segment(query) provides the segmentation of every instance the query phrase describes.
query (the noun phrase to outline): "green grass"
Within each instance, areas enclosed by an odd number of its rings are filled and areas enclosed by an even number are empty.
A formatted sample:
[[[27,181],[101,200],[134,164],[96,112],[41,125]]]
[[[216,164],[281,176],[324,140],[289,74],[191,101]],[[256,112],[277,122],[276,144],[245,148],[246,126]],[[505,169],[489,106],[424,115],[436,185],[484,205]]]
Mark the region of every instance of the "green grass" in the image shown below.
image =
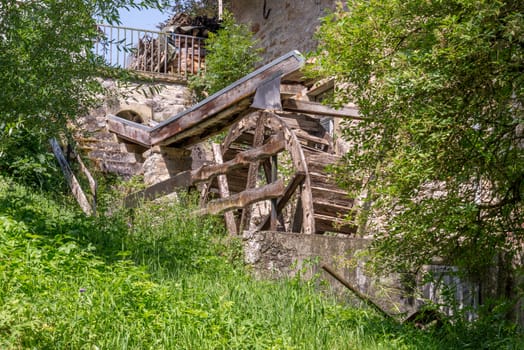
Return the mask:
[[[191,216],[191,198],[182,198],[182,205],[162,204],[142,206],[133,213],[113,208],[111,217],[86,218],[67,202],[59,203],[0,177],[0,349],[434,349],[519,348],[519,336],[506,326],[477,328],[473,325],[437,330],[423,331],[386,320],[372,311],[341,304],[317,292],[314,281],[305,282],[294,279],[279,281],[262,281],[253,279],[239,261],[239,242],[224,240],[224,228],[216,218],[195,218]]]

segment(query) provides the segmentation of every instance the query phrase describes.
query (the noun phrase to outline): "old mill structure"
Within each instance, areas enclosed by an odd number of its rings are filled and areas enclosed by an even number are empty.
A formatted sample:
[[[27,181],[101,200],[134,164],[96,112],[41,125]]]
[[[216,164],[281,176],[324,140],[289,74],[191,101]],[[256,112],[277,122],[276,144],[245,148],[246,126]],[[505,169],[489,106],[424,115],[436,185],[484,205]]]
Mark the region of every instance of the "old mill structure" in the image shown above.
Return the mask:
[[[291,274],[313,258],[321,259],[310,273],[320,272],[320,264],[337,271],[360,293],[370,296],[390,313],[409,312],[417,309],[424,299],[440,301],[439,287],[431,284],[417,284],[418,291],[406,287],[397,276],[380,277],[372,275],[365,267],[365,260],[357,254],[369,245],[370,239],[355,236],[357,226],[344,219],[355,202],[337,184],[328,168],[339,161],[344,148],[332,134],[340,120],[357,120],[361,118],[357,108],[351,105],[335,110],[317,102],[335,86],[332,80],[314,81],[304,77],[300,70],[305,63],[302,55],[296,51],[287,52],[298,43],[305,51],[313,48],[312,33],[325,8],[333,8],[334,1],[314,1],[297,9],[298,3],[257,0],[249,3],[233,0],[232,7],[237,19],[250,25],[265,49],[264,66],[197,104],[190,105],[190,93],[180,77],[184,78],[206,59],[199,39],[180,33],[170,37],[162,33],[148,45],[161,53],[162,61],[150,60],[155,54],[142,53],[146,67],[159,67],[177,74],[160,78],[152,72],[156,79],[137,83],[144,94],[131,87],[119,87],[117,82],[105,81],[106,88],[116,91],[113,96],[107,96],[104,105],[79,120],[79,131],[76,138],[80,149],[103,171],[127,176],[143,175],[146,188],[127,197],[126,205],[133,206],[140,200],[153,200],[181,190],[199,191],[202,205],[196,214],[222,214],[229,232],[243,238],[246,262],[253,265],[257,274],[275,276]],[[481,285],[464,283],[448,273],[454,268],[436,265],[427,267],[437,276],[441,276],[445,285],[456,288],[455,296],[459,305],[477,307],[482,295],[489,295],[490,281]],[[293,30],[296,21],[306,21],[309,25],[300,34]],[[337,287],[342,285],[327,274],[323,275]],[[296,37],[309,36],[300,41]]]
[[[152,127],[115,115],[108,115],[107,130],[137,149],[146,150],[141,157],[152,157],[155,153],[163,159],[156,166],[165,166],[166,179],[145,179],[151,186],[127,198],[126,203],[131,206],[138,200],[155,198],[173,192],[177,189],[199,187],[203,203],[200,214],[214,214],[225,213],[228,229],[234,234],[250,228],[279,230],[289,232],[314,233],[333,232],[347,234],[353,233],[356,228],[342,220],[354,202],[337,185],[325,168],[338,160],[332,138],[321,124],[321,118],[327,116],[359,118],[357,108],[351,107],[335,110],[318,103],[309,101],[308,97],[320,90],[311,81],[307,81],[299,71],[304,63],[303,57],[295,50],[266,65],[199,103]],[[206,150],[205,141],[223,131],[227,132],[222,144],[213,148],[213,161],[192,168],[191,149],[197,146]],[[253,204],[269,200],[266,210]]]

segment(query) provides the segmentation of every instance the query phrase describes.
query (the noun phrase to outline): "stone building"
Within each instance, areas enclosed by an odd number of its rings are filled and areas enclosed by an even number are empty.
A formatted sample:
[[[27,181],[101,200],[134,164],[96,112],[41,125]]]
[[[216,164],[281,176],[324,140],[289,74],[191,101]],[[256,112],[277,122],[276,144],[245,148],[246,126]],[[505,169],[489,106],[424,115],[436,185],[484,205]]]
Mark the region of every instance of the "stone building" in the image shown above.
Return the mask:
[[[263,63],[266,63],[292,50],[297,50],[303,53],[309,52],[315,49],[316,45],[314,34],[320,22],[320,18],[324,16],[327,11],[335,9],[336,1],[332,0],[281,1],[277,0],[232,0],[231,9],[237,21],[248,25],[258,41],[258,46],[264,49],[263,56]]]

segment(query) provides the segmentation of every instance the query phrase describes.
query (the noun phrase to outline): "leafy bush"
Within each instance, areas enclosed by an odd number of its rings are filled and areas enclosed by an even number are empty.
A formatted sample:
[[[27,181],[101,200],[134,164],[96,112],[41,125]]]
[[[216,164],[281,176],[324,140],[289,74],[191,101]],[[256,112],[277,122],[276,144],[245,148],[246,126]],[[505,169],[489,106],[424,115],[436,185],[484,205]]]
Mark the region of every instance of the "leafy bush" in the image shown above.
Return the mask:
[[[191,77],[189,81],[189,86],[196,94],[199,99],[209,96],[234,82],[252,71],[260,60],[260,49],[255,49],[256,43],[252,34],[246,25],[235,23],[231,14],[225,13],[224,19],[222,23],[222,28],[216,33],[209,33],[209,37],[206,40],[206,69],[205,73]]]

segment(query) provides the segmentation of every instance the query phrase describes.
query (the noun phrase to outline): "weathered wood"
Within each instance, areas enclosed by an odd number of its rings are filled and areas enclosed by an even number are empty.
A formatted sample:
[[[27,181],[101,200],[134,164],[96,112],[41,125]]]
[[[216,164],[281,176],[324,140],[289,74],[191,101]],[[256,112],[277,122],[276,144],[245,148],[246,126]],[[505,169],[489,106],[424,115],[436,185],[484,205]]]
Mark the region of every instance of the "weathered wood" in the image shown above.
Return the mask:
[[[301,197],[299,197],[296,204],[295,210],[293,214],[293,222],[291,228],[293,233],[294,232],[301,232],[303,227],[303,217],[302,202],[300,198]],[[300,193],[301,189],[299,186],[298,190]]]
[[[282,135],[276,135],[271,141],[258,148],[245,151],[236,155],[234,159],[221,164],[206,165],[194,170],[183,171],[168,179],[153,185],[144,190],[132,194],[125,199],[125,205],[129,207],[134,207],[139,200],[151,200],[170,193],[176,188],[185,187],[189,187],[199,182],[202,182],[219,175],[224,174],[230,171],[250,164],[255,161],[268,157],[283,150],[285,145]]]
[[[278,213],[277,212],[277,199],[272,197],[271,201],[270,224],[270,230],[272,231],[276,231]],[[272,155],[270,159],[270,182],[272,183],[276,181],[277,181],[278,169],[278,162],[277,164],[278,159],[276,155]]]
[[[81,188],[79,183],[72,171],[58,143],[56,139],[52,138],[50,142],[53,152],[61,168],[63,173],[74,196],[84,213],[88,215],[92,215],[93,211],[89,202],[85,194]]]
[[[342,190],[336,181],[335,176],[334,174],[329,174],[314,172],[310,172],[311,182],[312,187],[324,188],[328,190],[333,190],[338,191]]]
[[[238,233],[234,215],[231,211],[227,211],[224,215],[225,223],[226,223],[226,227],[231,235],[237,235]],[[221,198],[226,198],[230,196],[229,189],[226,176],[224,175],[218,175],[217,180],[219,189],[219,193]],[[222,155],[222,151],[220,145],[213,143],[212,148],[216,164],[222,164],[223,162]]]
[[[301,185],[301,190],[302,212],[303,216],[302,221],[304,233],[310,234],[315,232],[315,221],[313,215],[313,200],[310,188],[311,187],[307,163],[299,141],[292,129],[276,114],[268,112],[262,112],[268,115],[267,121],[269,127],[273,130],[283,131],[286,141],[286,149],[290,153],[293,166],[297,172],[305,173],[305,178]]]
[[[317,96],[321,95],[330,90],[334,90],[334,82],[335,82],[333,78],[329,78],[322,81],[320,81],[314,84],[307,92],[307,96],[313,99],[317,98]]]
[[[314,144],[321,145],[325,147],[330,147],[332,146],[328,140],[327,139],[314,136],[300,129],[295,129],[295,133],[299,140],[303,140],[307,141],[307,144],[313,143]]]
[[[76,159],[80,167],[80,169],[86,177],[88,181],[93,198],[92,205],[93,214],[96,214],[97,198],[97,183],[96,181],[85,165],[81,158],[77,153],[76,155]]]
[[[289,111],[320,115],[337,117],[360,120],[366,119],[359,114],[358,108],[354,107],[343,107],[339,109],[335,109],[327,106],[320,103],[302,100],[291,99],[287,99],[282,101],[283,108],[285,111]]]
[[[300,84],[281,84],[280,89],[280,93],[283,98],[289,98],[296,95],[302,94],[306,91],[306,87],[304,85]]]
[[[276,214],[280,214],[286,205],[288,204],[289,200],[295,192],[297,188],[301,185],[305,178],[305,173],[296,173],[292,179],[288,184],[285,191],[282,197],[278,199],[276,206]],[[259,230],[267,230],[270,226],[270,222],[269,218],[265,218],[267,219],[259,226]]]
[[[258,117],[252,146],[256,148],[262,145],[264,140],[265,122],[266,116],[262,113],[258,113]],[[258,173],[259,166],[260,164],[258,160],[249,164],[248,174],[247,179],[246,186],[246,190],[253,189],[256,185]],[[246,225],[249,225],[249,221],[251,217],[251,205],[243,208],[241,215],[241,217],[239,229],[241,233],[246,227]]]
[[[348,200],[347,205],[342,205],[331,202],[326,202],[320,199],[315,198],[314,206],[315,214],[333,217],[335,218],[339,218],[348,214],[351,209],[353,204],[353,200]]]
[[[244,191],[226,198],[216,200],[209,202],[207,206],[196,211],[194,213],[198,215],[213,214],[219,214],[225,211],[230,210],[240,209],[248,205],[265,200],[273,198],[277,198],[281,196],[285,190],[283,180],[281,178],[276,182],[260,187]]]
[[[247,98],[242,100],[241,100],[229,107],[222,110],[211,118],[206,118],[194,125],[184,125],[173,135],[163,140],[155,138],[153,131],[152,134],[152,144],[173,145],[180,147],[189,147],[219,133],[231,124],[240,119],[247,113],[253,111],[248,107],[251,103],[251,99]]]
[[[321,187],[312,186],[311,190],[313,197],[320,201],[325,202],[333,203],[335,205],[345,206],[349,206],[353,203],[353,199],[349,198],[348,193],[345,191],[340,189],[336,189]]]
[[[151,140],[153,144],[157,144],[161,143],[166,144],[174,142],[174,136],[184,130],[196,127],[201,123],[206,120],[214,117],[214,115],[244,99],[255,94],[257,87],[267,81],[285,75],[297,70],[303,65],[304,59],[296,52],[292,52],[282,57],[259,69],[206,99],[194,106],[190,109],[175,116],[158,125],[151,130]]]
[[[294,130],[300,129],[309,133],[317,135],[325,131],[324,130],[320,122],[320,118],[291,112],[278,112],[279,117],[285,122],[288,127]]]
[[[120,137],[124,139],[141,145],[147,147],[151,146],[150,128],[146,126],[136,123],[127,120],[110,114],[107,118],[107,126],[108,130],[116,134]]]
[[[323,269],[347,288],[368,305],[373,308],[385,317],[393,320],[397,320],[396,319],[375,302],[368,296],[361,293],[358,289],[354,287],[340,275],[327,265],[322,265],[322,269]]]
[[[190,171],[192,184],[204,181],[210,178],[221,174],[225,174],[229,171],[247,165],[251,166],[262,159],[267,158],[285,149],[285,143],[282,134],[277,134],[267,143],[259,147],[247,150],[236,155],[233,159],[221,164],[215,164],[201,167],[198,169]]]
[[[333,232],[347,234],[353,234],[357,232],[357,228],[354,224],[349,223],[343,218],[336,218],[322,215],[315,213],[314,216],[316,225],[317,233],[329,232]]]
[[[145,201],[152,200],[159,197],[166,195],[173,192],[176,188],[187,187],[191,186],[191,175],[190,171],[185,171],[166,180],[153,185],[143,190],[134,193],[128,196],[124,200],[124,205],[127,207],[132,208],[138,205],[141,201]]]

